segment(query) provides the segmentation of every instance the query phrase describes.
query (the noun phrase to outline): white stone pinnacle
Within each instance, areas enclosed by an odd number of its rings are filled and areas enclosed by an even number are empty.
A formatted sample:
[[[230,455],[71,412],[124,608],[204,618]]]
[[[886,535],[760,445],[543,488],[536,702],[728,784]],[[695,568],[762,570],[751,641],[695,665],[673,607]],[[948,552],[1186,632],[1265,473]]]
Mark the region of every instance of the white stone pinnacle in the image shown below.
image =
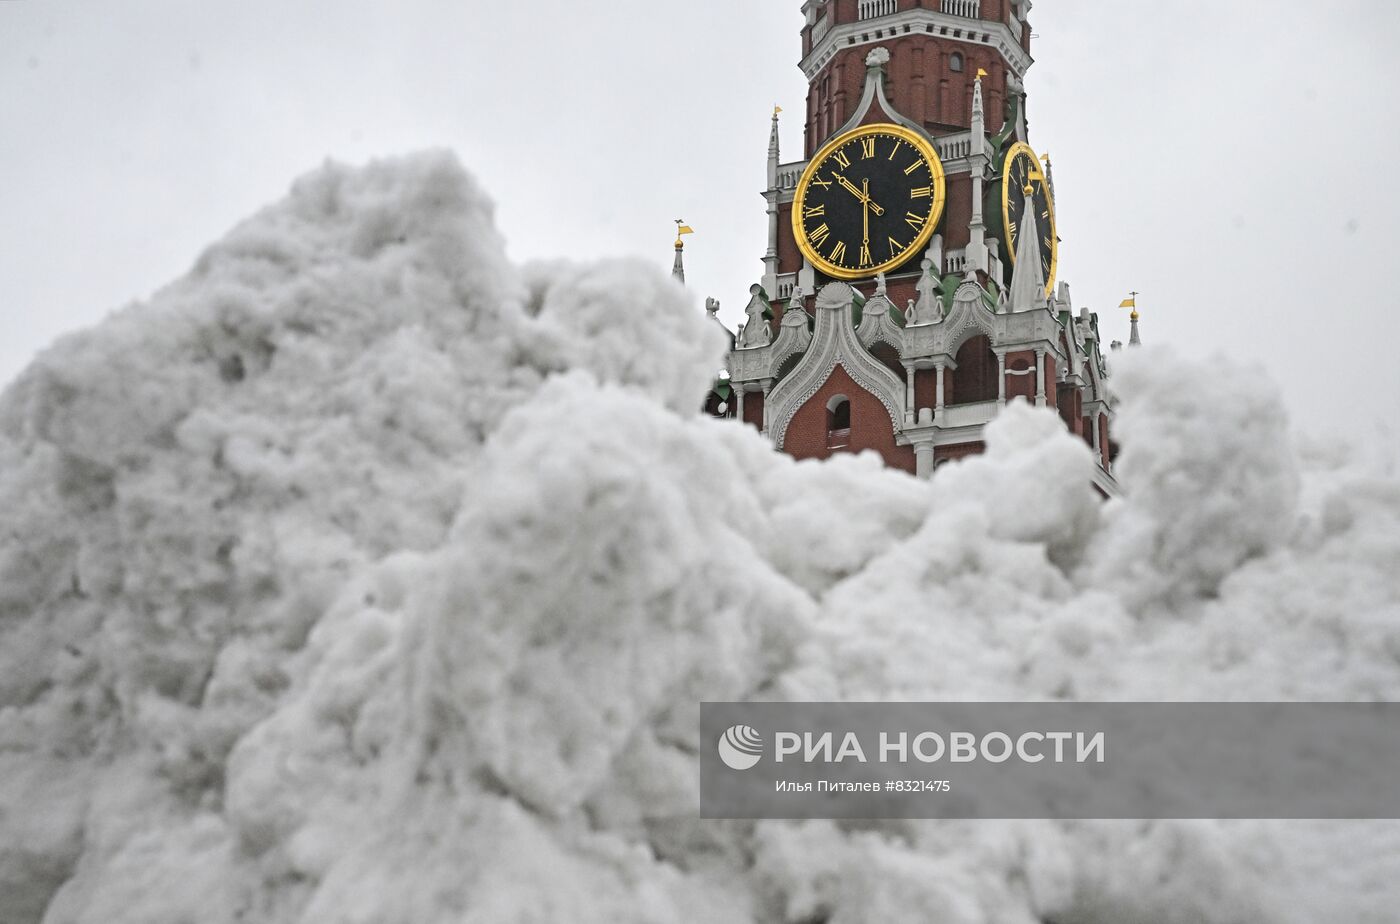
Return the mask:
[[[1017,245],[1016,258],[1009,300],[1011,312],[1029,311],[1045,303],[1045,280],[1040,260],[1039,242],[1039,231],[1035,213],[1033,196],[1026,195]]]

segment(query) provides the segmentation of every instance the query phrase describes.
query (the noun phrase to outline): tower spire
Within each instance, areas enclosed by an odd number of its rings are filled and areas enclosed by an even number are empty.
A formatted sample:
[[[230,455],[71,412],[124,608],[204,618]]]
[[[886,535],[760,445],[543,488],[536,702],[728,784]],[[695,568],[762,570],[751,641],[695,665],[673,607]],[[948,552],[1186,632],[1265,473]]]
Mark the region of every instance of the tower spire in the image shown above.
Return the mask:
[[[1136,296],[1141,293],[1132,290],[1129,297],[1120,304],[1120,308],[1131,308],[1130,321],[1131,324],[1129,346],[1141,346],[1141,340],[1139,332],[1139,320],[1140,316],[1136,304]]]
[[[685,284],[685,277],[683,257],[684,247],[683,236],[694,233],[692,228],[685,224],[684,220],[676,218],[677,235],[674,245],[675,255],[673,266],[673,275],[681,284]]]
[[[1039,234],[1034,207],[1033,187],[1028,183],[1024,190],[1025,196],[1022,217],[1020,221],[1012,282],[1009,296],[1011,312],[1018,312],[1030,310],[1044,304],[1046,283],[1041,262],[1038,244]]]
[[[985,237],[985,226],[983,212],[983,180],[989,161],[986,153],[985,112],[981,79],[988,73],[979,67],[974,84],[970,136],[971,146],[968,158],[972,184],[972,214],[969,226],[969,243],[967,249],[967,265],[969,269],[988,271],[989,263]]]
[[[1044,164],[1044,170],[1046,181],[1046,185],[1052,201],[1054,197],[1053,171],[1050,154],[1047,150],[1040,158]]]
[[[777,296],[779,216],[779,202],[778,175],[780,160],[779,116],[783,109],[775,104],[772,114],[767,164],[767,187],[764,194],[766,205],[768,224],[768,238],[767,249],[763,258],[764,272],[762,284],[765,290],[773,296]]]
[[[780,153],[779,116],[783,111],[780,106],[775,105],[772,114],[769,147],[768,151],[769,181],[771,187],[776,181],[776,173],[779,162]]]

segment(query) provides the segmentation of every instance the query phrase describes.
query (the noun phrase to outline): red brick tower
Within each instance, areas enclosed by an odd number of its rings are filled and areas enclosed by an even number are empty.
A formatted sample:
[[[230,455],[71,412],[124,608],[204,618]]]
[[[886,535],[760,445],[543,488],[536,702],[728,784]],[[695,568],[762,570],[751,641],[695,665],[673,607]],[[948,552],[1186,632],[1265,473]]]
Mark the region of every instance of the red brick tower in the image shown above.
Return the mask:
[[[1010,118],[1017,140],[1025,141],[1023,80],[1032,63],[1030,53],[1029,0],[876,0],[807,0],[803,8],[808,23],[802,32],[802,68],[808,79],[805,157],[810,157],[849,121],[861,101],[866,75],[866,58],[872,47],[885,47],[890,54],[885,83],[886,98],[895,111],[913,121],[934,138],[948,139],[938,147],[948,169],[946,250],[957,251],[966,248],[973,208],[972,175],[961,161],[972,124],[974,83],[979,70],[987,72],[982,81],[986,115],[985,131],[999,133]],[[794,259],[780,262],[779,271],[797,272],[801,258],[790,238],[785,248],[780,238],[780,254]],[[867,113],[864,122],[880,118],[880,113]]]
[[[982,450],[981,429],[1009,401],[1021,399],[1055,410],[1101,459],[1100,487],[1111,493],[1110,408],[1096,315],[1073,311],[1067,284],[1055,285],[1058,251],[1050,167],[1029,147],[1023,82],[1030,59],[1029,0],[805,0],[801,66],[809,80],[803,161],[781,163],[776,113],[770,133],[766,197],[769,235],[762,282],[754,286],[724,379],[710,400],[710,411],[740,418],[771,436],[776,446],[802,459],[871,448],[893,466],[927,477],[938,463]],[[893,217],[908,211],[909,227],[888,225],[872,233],[872,222],[887,222]],[[884,246],[888,230],[889,250],[874,258],[865,251]],[[900,188],[901,172],[912,176],[910,189]],[[917,149],[927,166],[909,161]],[[871,159],[862,177],[861,155]]]

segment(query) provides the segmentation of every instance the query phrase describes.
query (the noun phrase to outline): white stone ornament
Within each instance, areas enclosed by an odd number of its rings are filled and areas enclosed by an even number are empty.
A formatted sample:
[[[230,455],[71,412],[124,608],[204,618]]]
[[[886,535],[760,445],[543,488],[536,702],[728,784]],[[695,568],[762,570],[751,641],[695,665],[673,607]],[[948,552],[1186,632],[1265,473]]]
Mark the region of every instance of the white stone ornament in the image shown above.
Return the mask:
[[[867,55],[866,60],[867,67],[882,67],[888,64],[891,59],[891,54],[887,48],[882,46],[874,49]]]
[[[918,295],[917,302],[910,301],[910,311],[907,317],[907,323],[915,325],[937,323],[942,319],[940,286],[935,275],[933,262],[926,258],[921,263],[921,275],[916,290]]]
[[[743,326],[738,337],[740,349],[756,348],[766,346],[771,342],[772,333],[767,320],[762,316],[768,308],[761,285],[753,285],[751,289],[751,299],[745,310],[748,320]]]
[[[846,283],[838,282],[833,282],[820,289],[817,294],[816,304],[817,310],[837,310],[852,305],[854,301],[854,289]]]
[[[931,238],[929,246],[925,253],[925,258],[935,267],[937,272],[941,273],[943,269],[943,255],[944,239],[942,234],[936,234]]]

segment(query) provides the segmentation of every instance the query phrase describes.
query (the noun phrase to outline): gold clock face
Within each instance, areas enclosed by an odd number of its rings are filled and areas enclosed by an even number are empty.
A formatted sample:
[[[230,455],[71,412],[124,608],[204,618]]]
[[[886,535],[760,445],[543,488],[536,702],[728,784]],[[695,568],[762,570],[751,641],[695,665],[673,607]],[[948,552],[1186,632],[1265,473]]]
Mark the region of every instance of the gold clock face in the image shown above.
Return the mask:
[[[814,157],[799,180],[792,215],[794,235],[800,249],[813,266],[832,278],[842,279],[866,278],[896,268],[923,252],[942,216],[946,195],[943,166],[932,144],[922,135],[893,123],[863,126],[832,139]]]
[[[1001,192],[1003,239],[1010,264],[1014,265],[1017,258],[1028,186],[1030,191],[1038,258],[1041,262],[1047,298],[1053,293],[1057,268],[1058,246],[1053,197],[1040,160],[1029,145],[1018,141],[1008,152],[1004,162]]]

